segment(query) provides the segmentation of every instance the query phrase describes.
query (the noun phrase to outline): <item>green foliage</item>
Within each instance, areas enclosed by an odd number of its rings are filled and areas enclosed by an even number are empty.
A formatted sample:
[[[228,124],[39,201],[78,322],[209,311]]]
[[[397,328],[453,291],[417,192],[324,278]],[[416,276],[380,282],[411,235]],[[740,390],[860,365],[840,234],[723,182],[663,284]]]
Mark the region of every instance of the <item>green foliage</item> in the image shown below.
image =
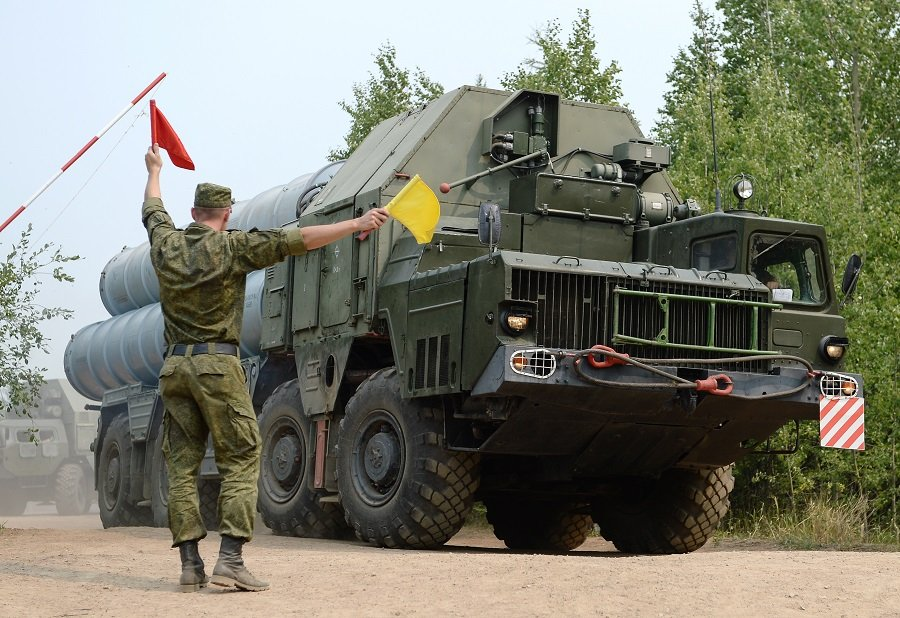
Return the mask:
[[[328,160],[334,161],[346,158],[359,146],[367,135],[381,122],[439,97],[444,91],[440,84],[431,80],[418,68],[413,73],[396,65],[396,50],[389,42],[380,47],[375,57],[376,73],[370,72],[369,78],[364,84],[353,83],[353,102],[341,101],[339,106],[351,116],[351,127],[345,138],[345,147],[330,151]]]
[[[866,452],[854,453],[818,448],[818,424],[802,424],[800,452],[791,457],[749,458],[739,463],[733,504],[737,518],[756,512],[760,504],[779,504],[797,514],[810,513],[817,501],[856,501],[864,505],[866,529],[896,536],[900,528],[897,439],[900,435],[900,282],[894,271],[900,262],[900,213],[895,199],[900,109],[900,73],[897,69],[900,4],[886,0],[863,0],[849,4],[832,0],[809,2],[802,0],[718,0],[723,19],[720,25],[696,3],[693,15],[696,29],[691,45],[676,57],[657,135],[673,147],[672,175],[684,194],[697,196],[709,210],[715,181],[711,176],[712,150],[709,117],[709,94],[711,89],[716,113],[718,157],[723,193],[729,193],[724,179],[744,171],[756,177],[757,196],[751,203],[777,217],[820,223],[829,231],[833,265],[839,279],[849,253],[860,252],[866,261],[855,301],[844,308],[851,345],[845,368],[864,375],[866,399]]]
[[[501,80],[501,85],[508,90],[527,89],[560,93],[563,98],[602,104],[616,104],[622,97],[621,85],[618,76],[620,69],[614,61],[604,68],[595,53],[596,41],[590,21],[590,10],[580,8],[567,42],[563,43],[560,38],[561,28],[558,20],[551,21],[543,31],[536,31],[530,41],[540,49],[542,58],[525,60],[515,72],[505,74]]]
[[[0,415],[11,412],[20,413],[33,405],[43,381],[43,373],[46,369],[31,366],[32,355],[38,351],[46,353],[49,348],[40,327],[43,322],[60,317],[67,319],[72,318],[72,311],[62,308],[40,306],[36,301],[43,280],[48,274],[58,282],[74,282],[73,278],[65,273],[62,264],[78,259],[78,256],[65,256],[51,244],[45,244],[35,249],[30,246],[31,227],[22,233],[20,241],[9,250],[4,264],[0,265],[0,387],[3,391],[0,406]]]
[[[711,16],[697,3],[692,14],[696,28],[687,50],[680,50],[674,61],[674,68],[667,78],[671,88],[664,96],[664,107],[660,110],[662,117],[654,132],[660,140],[671,148],[673,165],[671,172],[674,181],[684,195],[692,196],[709,209],[714,205],[715,188],[721,184],[715,174],[710,113],[710,97],[714,105],[719,169],[727,169],[727,155],[734,150],[735,131],[728,110],[717,59],[720,52],[719,31]],[[683,160],[686,164],[678,165]]]
[[[887,551],[900,551],[900,538],[889,533],[869,530],[866,516],[870,509],[864,497],[844,500],[817,497],[801,508],[794,507],[780,508],[777,502],[770,503],[769,508],[759,508],[742,517],[730,517],[719,531],[719,535],[739,539],[772,541],[790,549],[857,549],[865,547]]]

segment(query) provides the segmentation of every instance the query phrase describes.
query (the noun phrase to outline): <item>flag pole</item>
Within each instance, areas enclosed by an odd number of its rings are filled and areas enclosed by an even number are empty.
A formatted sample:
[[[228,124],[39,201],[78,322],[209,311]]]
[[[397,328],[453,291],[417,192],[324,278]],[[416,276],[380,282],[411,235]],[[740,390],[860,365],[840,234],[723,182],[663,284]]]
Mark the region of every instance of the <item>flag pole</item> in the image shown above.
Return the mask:
[[[157,143],[157,122],[156,103],[155,99],[151,99],[149,103],[150,109],[151,140],[151,146]]]
[[[14,220],[55,181],[79,158],[142,99],[160,82],[167,76],[164,71],[156,78],[129,103],[121,112],[93,137],[70,159],[42,186],[11,215],[0,227],[0,233]]]

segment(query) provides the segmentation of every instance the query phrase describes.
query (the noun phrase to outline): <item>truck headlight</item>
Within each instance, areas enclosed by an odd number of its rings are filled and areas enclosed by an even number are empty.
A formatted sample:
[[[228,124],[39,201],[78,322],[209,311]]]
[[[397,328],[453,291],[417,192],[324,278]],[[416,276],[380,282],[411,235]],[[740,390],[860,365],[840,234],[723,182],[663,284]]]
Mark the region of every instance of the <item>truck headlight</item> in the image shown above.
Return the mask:
[[[506,316],[506,325],[510,330],[518,333],[527,329],[530,320],[530,316],[520,315],[514,315],[510,314]]]
[[[819,347],[820,356],[825,360],[831,363],[838,363],[843,357],[849,344],[849,340],[845,337],[827,336],[821,340]]]
[[[516,336],[520,335],[529,329],[534,314],[532,308],[527,306],[509,306],[501,309],[500,313],[501,317],[501,325],[504,331],[511,335]]]

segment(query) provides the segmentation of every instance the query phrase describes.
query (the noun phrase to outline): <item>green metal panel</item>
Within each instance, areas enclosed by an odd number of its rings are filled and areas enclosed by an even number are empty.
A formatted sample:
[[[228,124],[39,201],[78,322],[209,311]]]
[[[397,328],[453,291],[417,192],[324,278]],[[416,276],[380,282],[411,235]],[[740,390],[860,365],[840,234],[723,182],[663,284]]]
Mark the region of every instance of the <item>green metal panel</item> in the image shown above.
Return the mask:
[[[535,174],[516,179],[510,182],[510,211],[526,214],[544,213],[555,214],[559,216],[570,216],[584,220],[596,220],[626,224],[635,222],[637,218],[637,199],[635,186],[587,178],[575,178],[549,174]]]
[[[128,398],[128,415],[131,434],[133,442],[142,442],[146,441],[150,427],[150,423],[154,407],[159,400],[155,389],[143,389],[140,385],[136,385]]]
[[[462,338],[467,263],[460,263],[417,275],[410,282],[405,362],[407,371],[405,385],[408,395],[418,396],[457,392],[463,343]]]
[[[840,316],[821,311],[809,311],[801,309],[788,308],[773,312],[772,320],[774,348],[779,352],[796,355],[806,359],[818,367],[832,368],[836,365],[824,364],[819,352],[819,345],[823,338],[827,336],[846,337],[846,324],[844,319]],[[780,333],[779,337],[775,337],[773,333]]]
[[[351,235],[325,246],[321,251],[321,288],[323,292],[319,296],[320,323],[324,327],[332,326],[345,323],[349,319],[351,311],[351,300],[355,295],[353,288],[352,257],[353,253],[353,243],[359,242]]]
[[[369,235],[366,240],[350,243],[354,254],[353,259],[351,313],[355,322],[362,319],[368,322],[371,318],[373,304],[372,300],[375,292],[374,275],[377,270],[375,262],[378,253],[380,237],[377,232]],[[380,190],[360,194],[356,199],[356,212],[363,212],[380,204]]]
[[[266,269],[262,308],[261,349],[266,350],[276,349],[285,346],[288,334],[287,327],[287,321],[289,316],[290,298],[287,288],[290,277],[290,267],[293,261],[289,258]]]
[[[309,417],[321,415],[333,411],[338,391],[340,387],[353,339],[348,332],[341,336],[318,340],[295,346],[295,356],[304,414]]]
[[[294,258],[292,290],[291,325],[292,332],[296,332],[311,328],[318,325],[319,291],[320,267],[322,250],[318,249]]]
[[[470,263],[468,271],[468,278],[464,326],[464,340],[461,389],[470,390],[481,375],[499,344],[499,319],[497,315],[499,303],[509,296],[510,286],[508,280],[508,270],[503,259],[496,257],[483,257]],[[515,260],[516,253],[511,253],[510,259]]]
[[[594,259],[621,261],[630,261],[632,246],[632,227],[615,224],[594,222],[589,223],[575,219],[529,215],[523,215],[522,248],[525,252],[559,256],[563,255]]]

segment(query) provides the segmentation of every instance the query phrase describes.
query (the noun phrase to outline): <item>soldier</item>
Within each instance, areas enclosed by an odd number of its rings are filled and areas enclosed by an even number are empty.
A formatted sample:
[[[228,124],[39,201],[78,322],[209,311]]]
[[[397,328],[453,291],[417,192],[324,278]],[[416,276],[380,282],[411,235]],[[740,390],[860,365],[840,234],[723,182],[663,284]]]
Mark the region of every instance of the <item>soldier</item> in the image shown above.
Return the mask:
[[[258,426],[238,355],[247,274],[360,231],[378,229],[389,216],[383,208],[373,208],[357,219],[301,228],[225,232],[233,203],[230,188],[206,183],[197,186],[191,215],[195,221],[184,230],[176,229],[161,200],[160,177],[162,162],[158,145],[154,144],[145,155],[148,177],[141,216],[151,244],[151,261],[158,276],[167,350],[159,381],[165,411],[163,421],[163,451],[167,460],[169,485],[168,516],[174,546],[179,548],[182,564],[181,591],[194,592],[208,583],[252,591],[268,590],[269,584],[254,577],[243,564],[242,545],[251,540],[254,526],[261,443]],[[199,511],[197,476],[211,432],[217,465],[222,477],[218,508],[221,547],[211,580],[207,578],[197,544],[207,533]]]

